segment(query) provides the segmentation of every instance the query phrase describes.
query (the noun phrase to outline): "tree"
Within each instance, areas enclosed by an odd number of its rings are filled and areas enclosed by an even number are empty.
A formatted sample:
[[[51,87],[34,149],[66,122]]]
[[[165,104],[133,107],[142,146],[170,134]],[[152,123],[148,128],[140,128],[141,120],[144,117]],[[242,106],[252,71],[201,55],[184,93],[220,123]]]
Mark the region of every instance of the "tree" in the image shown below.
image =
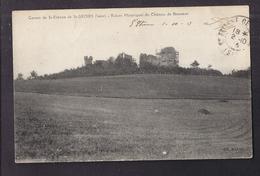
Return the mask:
[[[251,76],[251,68],[250,67],[244,70],[237,70],[233,69],[231,73],[232,74],[228,74],[235,77],[239,77],[250,78]]]
[[[37,72],[33,70],[33,71],[30,72],[30,75],[32,79],[36,79],[38,76]]]
[[[32,78],[33,77],[29,76],[28,75],[27,80],[31,80]]]
[[[18,73],[17,80],[24,80],[23,75],[22,73]]]
[[[115,58],[111,56],[111,58],[110,56],[108,60],[107,60],[109,64],[114,64],[115,60]]]
[[[192,68],[198,68],[200,64],[195,60],[194,61],[191,65]]]

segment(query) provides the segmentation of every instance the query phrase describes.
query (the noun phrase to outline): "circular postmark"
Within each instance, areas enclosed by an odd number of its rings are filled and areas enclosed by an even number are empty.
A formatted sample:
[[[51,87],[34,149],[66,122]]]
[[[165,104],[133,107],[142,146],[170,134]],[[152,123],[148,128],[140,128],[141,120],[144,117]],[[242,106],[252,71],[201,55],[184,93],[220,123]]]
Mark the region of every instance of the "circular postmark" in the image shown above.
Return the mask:
[[[244,16],[234,16],[223,20],[223,21],[219,29],[218,34],[218,44],[221,48],[223,54],[227,55],[231,55],[235,53],[236,52],[241,51],[247,49],[250,43],[249,26],[249,18]]]

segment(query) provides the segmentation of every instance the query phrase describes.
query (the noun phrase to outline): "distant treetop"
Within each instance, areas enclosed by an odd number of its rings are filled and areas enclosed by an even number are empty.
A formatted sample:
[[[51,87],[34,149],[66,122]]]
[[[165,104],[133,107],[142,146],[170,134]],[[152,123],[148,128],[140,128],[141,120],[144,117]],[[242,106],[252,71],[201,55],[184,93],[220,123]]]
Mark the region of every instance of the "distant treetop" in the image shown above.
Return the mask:
[[[159,53],[157,53],[158,55],[170,53],[175,53],[176,51],[174,47],[166,47],[162,49],[161,49]]]

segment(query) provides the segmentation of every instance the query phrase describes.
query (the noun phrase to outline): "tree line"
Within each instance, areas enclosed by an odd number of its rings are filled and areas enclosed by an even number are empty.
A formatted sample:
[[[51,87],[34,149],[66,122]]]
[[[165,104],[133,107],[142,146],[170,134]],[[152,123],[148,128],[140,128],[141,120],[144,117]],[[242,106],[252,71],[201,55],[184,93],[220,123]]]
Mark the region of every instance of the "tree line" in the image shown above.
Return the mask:
[[[234,70],[229,74],[224,74],[220,71],[212,68],[212,65],[210,65],[206,68],[200,68],[199,62],[195,59],[190,65],[190,67],[185,67],[177,66],[173,67],[154,65],[148,62],[141,62],[138,66],[135,60],[131,55],[127,55],[123,58],[122,55],[118,55],[117,58],[110,57],[108,60],[96,61],[92,64],[87,65],[80,67],[68,69],[58,73],[50,74],[38,75],[36,71],[34,70],[30,72],[30,76],[26,78],[27,80],[36,79],[56,79],[77,77],[92,76],[118,75],[131,74],[171,74],[194,75],[198,75],[221,76],[228,76],[249,78],[251,76],[251,72],[250,67],[245,70]],[[16,80],[24,80],[22,73],[18,73]]]

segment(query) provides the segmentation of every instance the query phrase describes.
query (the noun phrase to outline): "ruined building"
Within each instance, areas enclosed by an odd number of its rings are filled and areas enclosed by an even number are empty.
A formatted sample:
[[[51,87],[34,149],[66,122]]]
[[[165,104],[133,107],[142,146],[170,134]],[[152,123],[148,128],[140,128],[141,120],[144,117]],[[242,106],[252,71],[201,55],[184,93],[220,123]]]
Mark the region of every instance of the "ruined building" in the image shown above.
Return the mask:
[[[117,56],[117,59],[120,59],[118,58],[122,59],[126,59],[133,60],[133,57],[132,56],[127,54],[123,52],[121,53]]]
[[[161,66],[172,66],[174,67],[178,66],[179,62],[179,52],[174,49],[176,48],[171,47],[167,47],[162,49],[161,50],[160,52],[156,54],[158,58],[160,63],[158,64]]]
[[[152,55],[142,54],[140,56],[140,65],[142,65],[148,63],[155,66],[162,66],[177,67],[179,63],[179,52],[174,49],[176,48],[170,47],[166,47],[162,49],[161,48],[160,52],[156,53],[156,56]]]
[[[93,57],[91,56],[87,57],[89,56],[84,56],[84,58],[85,66],[92,65],[93,59]]]

